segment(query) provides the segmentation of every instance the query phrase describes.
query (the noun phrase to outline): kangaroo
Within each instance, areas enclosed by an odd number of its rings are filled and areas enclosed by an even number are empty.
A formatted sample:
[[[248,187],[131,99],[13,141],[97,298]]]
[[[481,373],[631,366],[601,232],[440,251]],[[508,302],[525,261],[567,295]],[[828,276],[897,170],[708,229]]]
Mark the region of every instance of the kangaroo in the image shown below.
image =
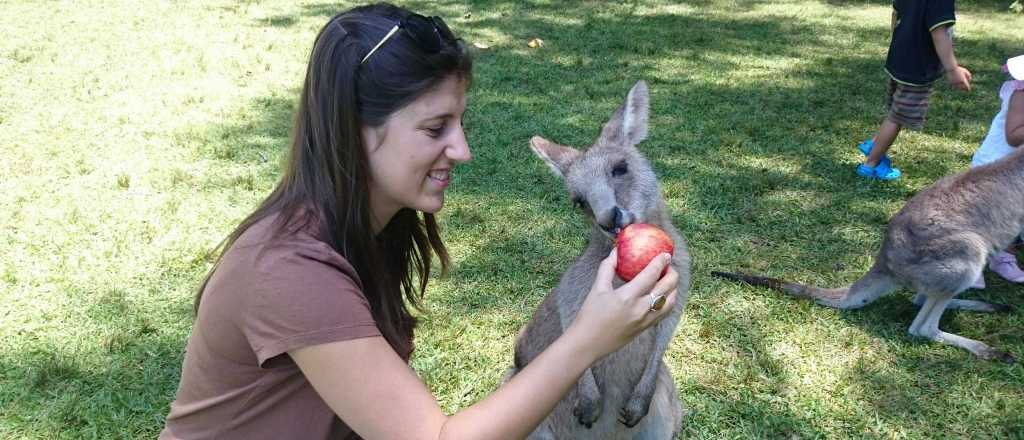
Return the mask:
[[[1019,149],[1001,160],[957,174],[946,176],[916,195],[890,220],[881,248],[868,272],[849,287],[827,289],[803,285],[772,278],[725,272],[712,272],[713,275],[775,289],[800,297],[811,298],[821,305],[841,309],[860,308],[904,286],[916,291],[913,302],[921,308],[909,328],[909,334],[966,349],[979,358],[1013,363],[1017,360],[1008,353],[993,348],[982,342],[942,331],[937,326],[946,308],[952,308],[991,313],[1010,310],[1008,306],[953,298],[979,281],[987,259],[992,253],[1006,248],[1024,229],[1024,149]]]
[[[562,276],[558,285],[547,295],[517,338],[513,366],[506,375],[506,381],[526,365],[563,333],[576,316],[593,283],[601,260],[610,253],[618,230],[631,223],[647,223],[656,225],[668,233],[674,242],[674,255],[671,264],[678,273],[677,302],[670,314],[638,336],[630,344],[593,364],[529,438],[534,439],[673,439],[682,425],[683,411],[672,377],[662,358],[679,321],[687,299],[690,259],[684,239],[672,224],[652,168],[635,146],[647,137],[649,97],[646,82],[640,81],[632,87],[623,103],[604,126],[597,141],[584,151],[556,144],[538,136],[531,138],[530,147],[565,183],[574,205],[584,212],[591,224],[588,245]]]

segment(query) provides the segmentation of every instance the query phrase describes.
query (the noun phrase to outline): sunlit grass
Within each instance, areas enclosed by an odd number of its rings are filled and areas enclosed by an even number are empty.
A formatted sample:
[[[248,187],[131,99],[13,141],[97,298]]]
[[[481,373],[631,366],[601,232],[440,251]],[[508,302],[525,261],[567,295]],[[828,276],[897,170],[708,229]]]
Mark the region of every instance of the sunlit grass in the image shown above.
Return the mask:
[[[966,95],[938,85],[925,132],[901,134],[893,155],[907,177],[891,185],[863,182],[851,170],[860,156],[853,146],[873,132],[881,116],[889,3],[860,1],[706,1],[622,4],[602,2],[411,2],[411,8],[444,17],[465,39],[491,46],[478,52],[467,124],[475,160],[457,173],[442,220],[455,267],[449,277],[432,281],[413,365],[451,413],[493,391],[509,363],[515,334],[583,245],[587,231],[556,180],[526,146],[534,133],[570,145],[587,146],[635,80],[646,79],[651,87],[651,136],[641,146],[657,169],[675,222],[690,241],[694,276],[690,304],[666,358],[690,415],[684,431],[687,438],[1010,438],[1024,436],[1024,368],[975,360],[962,350],[913,339],[905,331],[915,313],[906,291],[859,311],[841,312],[708,277],[712,269],[743,269],[827,285],[847,284],[868,268],[887,219],[906,199],[944,174],[966,168],[996,109],[1001,60],[1024,51],[1024,16],[1010,15],[1000,1],[959,2],[958,58],[975,73],[975,91]],[[0,355],[0,438],[154,438],[176,389],[195,288],[210,266],[209,252],[274,185],[288,137],[295,100],[315,32],[329,16],[350,4],[273,1],[259,2],[0,2]],[[1024,314],[948,313],[943,328],[1024,355]],[[989,276],[990,289],[970,295],[1021,307],[1020,290]],[[543,48],[526,47],[531,37],[545,40]]]

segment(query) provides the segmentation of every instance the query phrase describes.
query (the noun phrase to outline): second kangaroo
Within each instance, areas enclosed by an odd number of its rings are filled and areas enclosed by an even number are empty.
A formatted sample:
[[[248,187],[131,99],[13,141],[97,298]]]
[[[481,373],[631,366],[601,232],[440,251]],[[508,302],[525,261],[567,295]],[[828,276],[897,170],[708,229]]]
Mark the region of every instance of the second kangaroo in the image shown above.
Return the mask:
[[[680,276],[675,309],[660,322],[637,336],[633,342],[597,362],[588,369],[547,418],[531,435],[529,439],[667,439],[676,437],[682,423],[683,411],[673,380],[662,358],[683,312],[690,278],[690,259],[684,239],[672,224],[651,166],[634,146],[647,137],[648,99],[647,85],[641,80],[630,91],[625,101],[605,125],[597,141],[585,151],[555,144],[540,137],[531,138],[531,148],[565,183],[574,204],[585,212],[591,222],[590,239],[584,251],[562,276],[558,285],[542,302],[516,342],[514,364],[508,378],[524,367],[563,333],[576,316],[594,280],[601,260],[611,252],[617,230],[631,223],[647,223],[657,225],[671,236],[675,245],[672,266]]]
[[[990,254],[1007,247],[1024,229],[1024,148],[1000,160],[957,174],[945,177],[912,197],[890,221],[879,251],[870,269],[850,286],[832,289],[793,283],[778,279],[728,272],[712,272],[717,276],[772,288],[800,297],[808,297],[825,306],[842,309],[860,308],[904,286],[917,292],[913,301],[921,307],[909,329],[910,334],[965,349],[980,358],[1014,363],[1016,359],[1011,354],[991,347],[984,343],[939,329],[940,320],[946,309],[961,309],[985,312],[1007,311],[1009,306],[954,298],[978,282]]]

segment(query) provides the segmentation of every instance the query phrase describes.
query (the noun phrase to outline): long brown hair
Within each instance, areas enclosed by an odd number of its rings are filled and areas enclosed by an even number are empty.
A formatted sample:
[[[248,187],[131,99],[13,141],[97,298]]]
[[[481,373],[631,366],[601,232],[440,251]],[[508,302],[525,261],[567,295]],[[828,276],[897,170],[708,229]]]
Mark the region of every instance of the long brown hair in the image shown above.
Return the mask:
[[[435,253],[439,260],[442,273],[446,272],[449,262],[434,215],[402,208],[378,234],[373,234],[368,191],[368,161],[361,134],[361,126],[379,127],[396,111],[413,101],[449,76],[456,75],[469,82],[473,63],[461,40],[445,41],[438,53],[425,53],[403,30],[396,33],[364,63],[360,62],[391,28],[412,12],[389,4],[377,4],[352,9],[334,16],[320,31],[315,41],[295,118],[289,160],[280,181],[270,195],[221,244],[217,264],[236,240],[252,225],[276,213],[275,229],[277,236],[294,227],[303,228],[316,224],[323,240],[355,267],[378,328],[399,354],[406,351],[417,321],[408,307],[419,310]],[[195,301],[197,315],[204,289],[217,266],[215,265],[200,288]],[[414,284],[414,272],[419,284]]]

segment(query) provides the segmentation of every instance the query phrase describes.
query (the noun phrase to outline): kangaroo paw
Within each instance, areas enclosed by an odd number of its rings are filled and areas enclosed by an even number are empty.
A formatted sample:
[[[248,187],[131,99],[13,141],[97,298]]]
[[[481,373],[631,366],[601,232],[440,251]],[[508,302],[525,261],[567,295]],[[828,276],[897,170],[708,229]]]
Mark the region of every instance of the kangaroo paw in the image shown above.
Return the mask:
[[[936,341],[966,349],[979,358],[987,360],[996,360],[1011,364],[1016,363],[1016,358],[1007,352],[995,349],[980,341],[970,339],[957,335],[944,332],[933,327],[931,334],[920,334]]]
[[[1010,353],[994,349],[990,349],[980,355],[987,360],[994,360],[1001,361],[1008,364],[1012,364],[1016,363],[1016,358],[1012,355]]]
[[[647,396],[633,395],[624,407],[619,411],[619,422],[626,426],[631,428],[637,425],[648,413],[653,395]]]
[[[1006,313],[1013,312],[1015,311],[1014,307],[1006,304],[994,303],[991,304],[997,313]]]
[[[580,424],[590,429],[600,416],[601,412],[601,403],[599,399],[578,398],[575,403],[573,409],[573,415],[576,417]]]

